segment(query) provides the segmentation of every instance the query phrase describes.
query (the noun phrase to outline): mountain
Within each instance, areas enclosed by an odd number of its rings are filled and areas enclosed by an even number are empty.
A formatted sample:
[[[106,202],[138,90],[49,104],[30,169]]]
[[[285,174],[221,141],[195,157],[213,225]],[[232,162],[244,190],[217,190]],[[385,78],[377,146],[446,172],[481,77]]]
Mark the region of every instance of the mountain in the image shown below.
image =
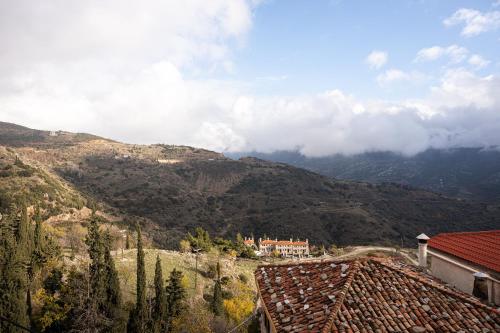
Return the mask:
[[[492,229],[500,224],[500,207],[451,198],[431,192],[397,184],[377,184],[332,179],[307,170],[280,163],[266,161],[254,158],[230,159],[219,153],[185,146],[125,144],[86,134],[38,131],[5,123],[0,125],[0,144],[11,156],[5,163],[4,169],[12,168],[15,163],[22,164],[57,181],[66,191],[59,191],[66,196],[72,193],[88,202],[97,202],[107,214],[115,216],[117,223],[129,223],[138,219],[149,226],[149,234],[159,246],[175,247],[183,236],[197,226],[202,226],[213,235],[233,236],[238,232],[247,235],[287,238],[294,237],[307,238],[314,243],[347,245],[356,244],[401,244],[413,246],[415,236],[421,232],[432,234],[448,231]],[[58,197],[43,194],[42,198],[51,204],[56,201],[68,210],[77,209]],[[17,175],[8,174],[4,179],[12,184],[23,184]],[[13,194],[3,187],[0,193],[5,199]],[[28,196],[30,203],[40,200],[38,196]]]
[[[242,153],[229,155],[234,158],[238,158],[242,156],[253,156],[267,160],[285,163],[310,170],[329,177],[348,180],[365,181],[373,183],[391,182],[401,184],[405,184],[444,194],[453,197],[489,202],[500,202],[500,150],[496,149],[468,148],[456,148],[443,150],[430,149],[413,156],[405,156],[390,152],[373,152],[349,156],[338,155],[316,158],[309,158],[297,152],[290,152],[284,151],[267,154],[261,153]]]

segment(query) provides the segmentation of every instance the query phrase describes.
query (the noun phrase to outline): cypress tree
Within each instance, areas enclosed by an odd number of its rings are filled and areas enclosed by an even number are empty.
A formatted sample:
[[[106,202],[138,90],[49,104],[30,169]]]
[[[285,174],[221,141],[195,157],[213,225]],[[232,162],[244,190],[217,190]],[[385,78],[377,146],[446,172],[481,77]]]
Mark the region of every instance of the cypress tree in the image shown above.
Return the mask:
[[[171,272],[169,278],[169,282],[166,288],[167,302],[167,331],[171,331],[171,325],[172,319],[176,317],[180,314],[183,309],[183,303],[185,299],[186,295],[186,291],[182,285],[182,280],[183,276],[182,272],[177,270],[174,268]]]
[[[103,269],[105,289],[105,300],[104,309],[109,318],[116,319],[117,315],[118,315],[117,311],[121,308],[121,294],[118,274],[115,267],[114,261],[111,255],[111,237],[108,231],[104,235],[104,265]]]
[[[34,240],[34,250],[35,252],[39,252],[41,253],[43,245],[42,244],[43,240],[42,231],[42,227],[41,223],[42,221],[39,208],[40,207],[36,206],[35,211],[34,218],[35,224],[34,237],[33,242]]]
[[[141,230],[139,225],[137,225],[137,270],[136,293],[136,303],[135,308],[131,311],[128,325],[127,326],[127,331],[135,333],[142,333],[146,331],[147,314],[146,291],[146,279],[143,247],[142,240]]]
[[[153,332],[157,333],[165,331],[166,325],[166,291],[164,287],[162,271],[161,265],[161,261],[159,255],[157,255],[156,262],[154,281],[155,291],[155,297],[153,310],[152,315],[153,325]]]
[[[29,327],[29,319],[27,313],[27,297],[25,249],[22,249],[17,240],[22,238],[22,232],[23,227],[17,219],[17,210],[12,205],[10,213],[0,225],[0,316],[7,318],[16,323],[25,327]],[[21,329],[16,328],[4,321],[0,321],[0,332],[21,332]]]
[[[88,233],[85,242],[88,247],[88,252],[90,260],[89,269],[89,274],[90,286],[89,295],[91,303],[101,304],[104,300],[104,295],[103,266],[104,268],[103,259],[103,248],[98,224],[94,214],[93,213],[88,229]]]
[[[27,265],[32,251],[33,243],[33,239],[31,231],[31,223],[28,215],[26,203],[23,202],[22,205],[20,217],[16,232],[16,237],[17,243],[20,248],[20,254]]]
[[[214,292],[211,306],[212,310],[213,313],[217,316],[221,316],[223,313],[223,301],[222,288],[220,278],[221,273],[220,272],[220,264],[218,261],[217,266],[217,278],[215,282],[214,288]]]

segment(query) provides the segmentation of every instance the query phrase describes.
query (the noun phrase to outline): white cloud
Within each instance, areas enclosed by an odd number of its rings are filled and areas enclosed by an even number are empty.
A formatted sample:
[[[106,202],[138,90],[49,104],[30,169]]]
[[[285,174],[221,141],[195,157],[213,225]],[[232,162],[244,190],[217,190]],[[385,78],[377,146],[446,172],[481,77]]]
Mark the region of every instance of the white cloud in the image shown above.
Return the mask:
[[[468,60],[468,63],[473,66],[479,69],[486,67],[491,62],[485,59],[481,56],[477,54],[473,54]]]
[[[387,63],[388,59],[388,53],[384,51],[380,51],[374,50],[366,57],[365,62],[370,68],[375,69],[379,69],[385,65]]]
[[[425,75],[419,72],[414,71],[410,72],[406,72],[398,69],[389,69],[383,73],[378,75],[376,79],[379,85],[384,86],[392,83],[405,81],[415,83],[420,82],[425,79]]]
[[[419,50],[414,61],[419,62],[434,61],[446,56],[448,57],[451,63],[459,63],[465,60],[469,52],[466,48],[455,45],[451,45],[447,47],[435,46]]]
[[[464,25],[461,34],[466,37],[470,37],[475,36],[481,33],[496,29],[500,27],[500,11],[481,12],[477,10],[463,8],[458,10],[451,16],[447,18],[443,22],[446,27],[447,26]]]
[[[464,69],[448,70],[439,85],[433,88],[426,98],[396,102],[359,100],[339,90],[333,90],[322,93],[287,97],[261,97],[246,93],[246,86],[234,82],[187,80],[174,64],[164,62],[155,64],[124,80],[89,73],[85,68],[75,69],[47,68],[31,74],[30,78],[21,78],[11,92],[0,95],[1,119],[51,129],[63,129],[92,132],[128,142],[152,143],[159,142],[192,145],[220,151],[273,151],[299,148],[307,156],[319,156],[337,153],[355,153],[378,150],[390,150],[412,155],[429,147],[443,148],[455,146],[500,145],[500,97],[497,93],[500,89],[500,78],[493,76],[478,76]],[[78,73],[68,82],[67,71]]]
[[[21,0],[7,6],[0,2],[0,38],[4,43],[0,57],[0,119],[39,128],[90,132],[128,142],[187,144],[222,151],[268,151],[298,148],[309,156],[384,150],[413,154],[430,147],[447,147],[459,145],[500,145],[500,78],[496,76],[482,76],[464,69],[447,70],[440,83],[424,98],[397,102],[360,100],[345,92],[334,90],[298,96],[256,96],[249,92],[249,82],[243,82],[201,79],[190,71],[209,69],[231,63],[231,50],[243,42],[251,26],[254,2],[227,0],[175,2],[148,2],[149,6],[132,3],[91,1],[64,1],[56,5]],[[420,74],[392,69],[380,74],[383,82],[410,82]],[[442,48],[452,57],[456,49]],[[379,61],[380,67],[387,62],[386,56],[384,61]]]
[[[153,62],[168,61],[180,66],[192,66],[201,62],[200,68],[216,63],[222,64],[229,56],[231,44],[241,43],[251,27],[253,3],[245,0],[193,0],[180,2],[171,0],[162,1],[146,0],[141,2],[116,0],[104,1],[93,0],[85,1],[70,0],[62,2],[48,1],[34,3],[28,0],[13,1],[0,1],[0,40],[2,40],[2,51],[0,55],[0,73],[35,64],[70,62],[86,60],[105,62],[114,66],[132,70]]]

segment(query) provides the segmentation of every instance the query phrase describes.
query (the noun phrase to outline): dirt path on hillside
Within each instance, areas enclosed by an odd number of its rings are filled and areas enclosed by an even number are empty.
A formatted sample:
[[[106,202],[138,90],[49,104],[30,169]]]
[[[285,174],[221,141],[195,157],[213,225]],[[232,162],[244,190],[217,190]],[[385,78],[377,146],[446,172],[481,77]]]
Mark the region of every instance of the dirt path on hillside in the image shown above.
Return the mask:
[[[338,259],[346,259],[352,257],[359,256],[366,253],[376,251],[389,252],[393,253],[397,253],[402,256],[414,265],[418,265],[418,261],[412,257],[411,257],[409,253],[404,250],[403,251],[399,250],[399,251],[394,248],[390,247],[374,246],[357,246],[352,248],[354,249],[349,252],[339,256],[333,257],[331,258]]]

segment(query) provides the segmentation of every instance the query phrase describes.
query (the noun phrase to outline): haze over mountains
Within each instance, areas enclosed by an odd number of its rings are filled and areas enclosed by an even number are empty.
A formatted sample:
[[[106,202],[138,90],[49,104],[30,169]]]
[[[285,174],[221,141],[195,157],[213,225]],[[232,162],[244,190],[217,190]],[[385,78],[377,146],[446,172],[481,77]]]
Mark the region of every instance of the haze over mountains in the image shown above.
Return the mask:
[[[373,184],[332,179],[309,171],[284,164],[249,158],[232,160],[219,153],[185,146],[125,144],[86,134],[38,131],[7,123],[0,123],[0,141],[4,173],[1,186],[2,210],[6,209],[10,198],[22,191],[33,193],[29,200],[43,201],[46,207],[58,207],[47,211],[47,216],[81,208],[85,198],[96,202],[119,223],[128,223],[138,219],[147,227],[157,244],[175,248],[179,239],[197,226],[202,226],[214,235],[232,236],[239,232],[246,235],[308,238],[314,243],[361,244],[402,243],[412,246],[415,236],[422,231],[431,234],[446,231],[491,229],[500,224],[500,207],[450,198],[432,192],[394,184]],[[21,182],[31,184],[31,189],[15,185]],[[16,154],[21,162],[14,161]]]

